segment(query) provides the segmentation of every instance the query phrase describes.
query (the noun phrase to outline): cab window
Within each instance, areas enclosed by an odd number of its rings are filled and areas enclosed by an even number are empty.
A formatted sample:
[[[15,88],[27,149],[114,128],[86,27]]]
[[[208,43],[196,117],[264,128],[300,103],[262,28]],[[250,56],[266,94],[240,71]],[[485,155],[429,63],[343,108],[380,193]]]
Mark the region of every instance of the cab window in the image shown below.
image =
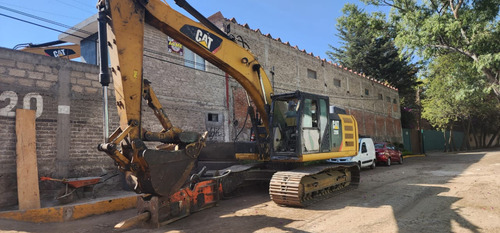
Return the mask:
[[[318,116],[317,111],[318,109],[316,100],[309,99],[305,99],[304,102],[304,110],[303,114],[302,127],[308,128],[313,127],[318,127]]]

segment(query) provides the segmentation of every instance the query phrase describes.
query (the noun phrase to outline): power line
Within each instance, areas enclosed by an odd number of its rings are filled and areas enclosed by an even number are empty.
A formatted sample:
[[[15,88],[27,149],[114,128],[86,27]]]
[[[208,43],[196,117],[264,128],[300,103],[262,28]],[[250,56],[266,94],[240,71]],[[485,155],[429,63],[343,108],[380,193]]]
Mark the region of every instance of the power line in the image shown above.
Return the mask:
[[[15,5],[17,4],[12,4],[4,2],[0,2],[1,4],[17,8],[26,10],[40,13],[45,14],[49,14],[55,16],[57,16],[65,18],[79,20],[80,18],[78,17],[65,15],[59,14],[57,14],[61,12],[54,13],[56,12],[54,12],[44,11],[39,9],[35,9],[23,6]]]
[[[144,48],[144,51],[147,52],[157,55],[164,56],[175,60],[184,62],[184,64],[177,63],[169,60],[156,57],[150,55],[144,54],[144,57],[152,58],[153,59],[164,62],[180,66],[192,68],[193,67],[186,66],[185,63],[197,64],[201,66],[204,64],[202,63],[196,63],[196,62],[177,57],[162,52]],[[202,70],[194,68],[194,69],[199,70],[204,72],[222,77],[227,77],[223,74],[219,74],[214,72],[212,72],[206,70]],[[219,69],[213,65],[209,65],[205,64],[205,66],[210,68],[217,69]]]
[[[83,7],[87,7],[88,5],[79,1],[75,0],[70,0],[75,3],[76,3],[81,6]],[[95,9],[96,2],[94,2],[94,7]]]
[[[89,9],[85,9],[78,7],[75,5],[73,5],[64,1],[59,0],[55,0],[58,2],[63,4],[74,8],[79,10],[84,11],[87,13],[89,13]],[[97,10],[96,11],[97,13]]]
[[[69,33],[56,29],[46,26],[35,23],[25,20],[11,16],[0,13],[0,16],[8,17],[9,18],[23,22],[37,26],[51,30],[62,33],[73,36],[83,39],[88,39],[83,37]]]
[[[189,60],[184,59],[177,56],[170,55],[170,54],[159,51],[146,48],[144,48],[144,51],[147,52],[157,55],[165,57],[182,62],[184,63],[185,64],[183,64],[175,63],[171,61],[151,56],[148,56],[144,55],[144,56],[155,59],[161,61],[173,64],[189,67],[185,65],[186,62],[187,63],[193,64],[196,68],[197,65],[202,66],[204,66],[211,69],[219,69],[219,68],[209,63],[205,60],[205,64]],[[198,70],[223,77],[226,77],[224,76],[226,75],[217,73],[204,70],[196,69]]]
[[[46,22],[52,24],[69,29],[83,33],[84,34],[91,35],[94,33],[91,33],[85,30],[76,28],[57,22],[47,19],[37,16],[21,11],[13,9],[3,6],[0,5],[0,9],[2,9],[16,13],[22,15],[35,19]],[[15,17],[11,17],[9,18],[13,18]],[[24,21],[22,22],[26,22],[28,21]],[[67,33],[66,33],[64,34],[69,34]]]

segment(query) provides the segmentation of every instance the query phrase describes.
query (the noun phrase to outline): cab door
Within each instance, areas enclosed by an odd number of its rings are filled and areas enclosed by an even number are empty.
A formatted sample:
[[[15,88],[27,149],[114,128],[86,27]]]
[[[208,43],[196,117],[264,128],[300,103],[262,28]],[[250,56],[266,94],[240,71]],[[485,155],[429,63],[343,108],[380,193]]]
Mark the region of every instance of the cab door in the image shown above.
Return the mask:
[[[302,153],[314,153],[319,152],[321,139],[320,134],[319,121],[317,112],[318,108],[318,100],[310,98],[305,98],[303,102],[304,104],[302,114],[302,123],[301,128],[302,134]]]
[[[306,95],[303,100],[304,105],[302,111],[302,120],[301,124],[302,138],[302,145],[303,143],[302,152],[305,153],[313,153],[329,151],[331,150],[329,140],[328,123],[328,101],[323,97],[311,95]]]

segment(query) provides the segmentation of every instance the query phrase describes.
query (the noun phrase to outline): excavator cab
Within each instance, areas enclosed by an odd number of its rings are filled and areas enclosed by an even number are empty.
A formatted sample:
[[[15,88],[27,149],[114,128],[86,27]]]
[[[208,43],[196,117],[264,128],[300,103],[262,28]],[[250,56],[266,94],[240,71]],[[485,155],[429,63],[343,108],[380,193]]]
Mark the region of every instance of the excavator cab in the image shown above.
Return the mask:
[[[313,153],[322,151],[321,145],[323,141],[327,140],[329,134],[325,134],[328,123],[328,116],[327,111],[328,101],[328,97],[311,94],[297,91],[297,92],[272,96],[271,119],[272,124],[271,139],[271,144],[272,151],[271,156],[277,159],[298,159],[302,153]]]
[[[342,150],[343,142],[343,124],[343,119],[350,122],[344,115],[330,112],[329,97],[325,96],[297,91],[298,92],[276,95],[272,96],[271,117],[271,129],[270,136],[271,160],[303,160],[304,155],[310,155],[329,152],[338,152]],[[347,139],[345,145],[350,145]]]

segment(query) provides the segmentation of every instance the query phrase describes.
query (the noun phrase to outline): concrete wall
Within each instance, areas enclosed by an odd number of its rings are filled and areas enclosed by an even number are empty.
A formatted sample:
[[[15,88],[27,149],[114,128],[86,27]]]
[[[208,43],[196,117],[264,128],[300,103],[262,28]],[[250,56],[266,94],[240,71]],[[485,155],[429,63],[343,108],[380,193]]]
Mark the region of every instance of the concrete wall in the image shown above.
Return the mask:
[[[102,139],[102,110],[100,85],[97,81],[98,77],[98,70],[97,66],[55,58],[0,48],[0,137],[2,142],[0,145],[0,208],[17,204],[16,167],[15,109],[20,108],[32,109],[37,111],[36,126],[36,135],[39,176],[47,176],[59,178],[90,176],[97,176],[107,173],[117,172],[112,161],[104,154],[97,151],[97,145]],[[49,190],[57,186],[48,182],[40,182],[41,195],[53,195]]]

